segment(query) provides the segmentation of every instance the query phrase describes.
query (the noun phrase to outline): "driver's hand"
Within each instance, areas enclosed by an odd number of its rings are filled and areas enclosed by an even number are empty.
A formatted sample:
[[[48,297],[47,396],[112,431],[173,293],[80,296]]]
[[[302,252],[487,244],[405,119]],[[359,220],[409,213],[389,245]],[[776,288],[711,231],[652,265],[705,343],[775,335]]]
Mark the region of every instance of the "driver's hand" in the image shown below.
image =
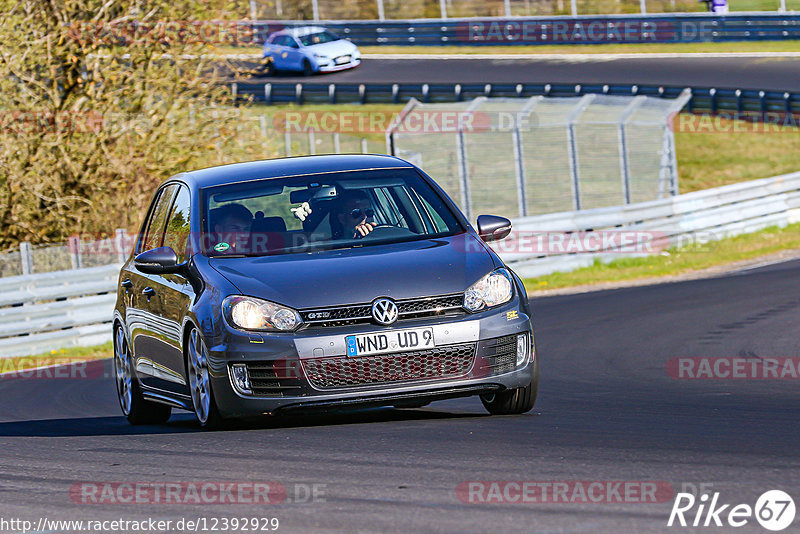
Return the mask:
[[[363,237],[372,232],[377,225],[376,223],[366,222],[366,216],[355,228],[355,232],[353,238]]]
[[[312,208],[308,202],[305,202],[300,205],[294,208],[290,208],[296,218],[300,220],[301,222],[305,221],[308,216],[312,213]]]

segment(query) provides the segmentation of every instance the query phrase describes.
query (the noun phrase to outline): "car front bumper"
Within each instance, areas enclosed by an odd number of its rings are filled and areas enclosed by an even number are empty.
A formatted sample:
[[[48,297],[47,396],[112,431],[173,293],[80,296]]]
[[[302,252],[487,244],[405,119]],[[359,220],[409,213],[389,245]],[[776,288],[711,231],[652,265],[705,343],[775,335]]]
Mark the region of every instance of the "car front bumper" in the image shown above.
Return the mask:
[[[354,68],[360,65],[361,61],[361,58],[353,58],[350,62],[342,64],[336,65],[332,61],[328,63],[324,64],[318,64],[317,68],[318,72],[323,73],[334,72]]]
[[[442,399],[488,393],[527,386],[533,380],[535,348],[530,319],[515,301],[488,312],[402,321],[388,327],[366,324],[325,328],[309,328],[290,334],[249,334],[227,328],[219,344],[209,348],[209,362],[213,390],[220,413],[226,417],[239,417],[315,409],[333,409],[353,406],[419,404]],[[432,327],[436,344],[436,349],[349,358],[346,354],[345,335],[403,329]],[[253,391],[247,393],[236,387],[232,375],[233,365],[246,367]],[[527,354],[519,365],[516,360],[516,346],[519,336],[527,336]]]

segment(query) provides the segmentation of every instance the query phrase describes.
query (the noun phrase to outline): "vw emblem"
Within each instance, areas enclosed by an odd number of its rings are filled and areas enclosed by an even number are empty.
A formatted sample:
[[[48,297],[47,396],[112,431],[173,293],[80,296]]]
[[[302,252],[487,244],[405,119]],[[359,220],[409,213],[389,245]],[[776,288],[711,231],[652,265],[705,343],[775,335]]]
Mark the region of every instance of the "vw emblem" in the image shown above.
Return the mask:
[[[371,311],[373,317],[378,324],[384,325],[388,325],[393,323],[397,320],[399,311],[397,306],[393,300],[386,298],[382,298],[375,300],[372,306]]]

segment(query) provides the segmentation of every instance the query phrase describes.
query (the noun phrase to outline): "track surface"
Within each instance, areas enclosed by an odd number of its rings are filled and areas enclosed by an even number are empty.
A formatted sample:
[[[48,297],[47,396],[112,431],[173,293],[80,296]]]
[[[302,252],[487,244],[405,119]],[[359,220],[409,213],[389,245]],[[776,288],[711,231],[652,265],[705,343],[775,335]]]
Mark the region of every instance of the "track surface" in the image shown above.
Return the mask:
[[[119,415],[112,379],[0,380],[0,517],[64,519],[278,516],[282,532],[665,532],[671,504],[463,504],[455,496],[456,485],[467,480],[652,480],[669,482],[678,491],[683,483],[712,483],[724,503],[753,503],[763,491],[778,488],[800,498],[800,401],[796,380],[679,381],[667,377],[664,364],[674,356],[800,356],[796,335],[800,314],[800,262],[795,261],[722,278],[533,300],[542,379],[539,401],[532,415],[487,417],[477,399],[452,400],[416,410],[379,409],[324,417],[286,419],[217,432],[201,432],[187,415],[177,415],[166,426],[131,428]],[[75,481],[206,481],[210,480],[326,484],[326,503],[286,503],[271,507],[243,505],[74,505],[67,491]],[[753,520],[743,531],[759,531]]]
[[[716,87],[784,91],[796,91],[800,84],[800,59],[784,58],[670,58],[656,59],[644,57],[640,59],[599,59],[588,61],[581,59],[566,60],[516,59],[365,59],[359,67],[351,70],[305,78],[290,74],[250,80],[256,83],[274,82],[357,83],[570,83],[631,84],[635,83],[680,86]]]

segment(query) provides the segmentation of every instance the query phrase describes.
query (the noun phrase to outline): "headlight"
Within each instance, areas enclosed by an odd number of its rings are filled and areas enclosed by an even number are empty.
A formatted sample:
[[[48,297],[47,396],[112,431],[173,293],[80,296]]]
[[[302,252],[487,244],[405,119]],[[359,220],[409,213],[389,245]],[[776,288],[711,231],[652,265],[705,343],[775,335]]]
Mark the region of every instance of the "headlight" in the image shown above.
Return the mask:
[[[488,274],[475,283],[465,292],[463,305],[469,312],[475,312],[502,304],[509,301],[512,297],[513,293],[513,287],[511,275],[506,269],[500,268]]]
[[[302,322],[298,313],[293,309],[267,301],[251,297],[241,296],[229,296],[223,302],[223,311],[227,320],[232,326],[246,330],[287,331],[295,330]]]

